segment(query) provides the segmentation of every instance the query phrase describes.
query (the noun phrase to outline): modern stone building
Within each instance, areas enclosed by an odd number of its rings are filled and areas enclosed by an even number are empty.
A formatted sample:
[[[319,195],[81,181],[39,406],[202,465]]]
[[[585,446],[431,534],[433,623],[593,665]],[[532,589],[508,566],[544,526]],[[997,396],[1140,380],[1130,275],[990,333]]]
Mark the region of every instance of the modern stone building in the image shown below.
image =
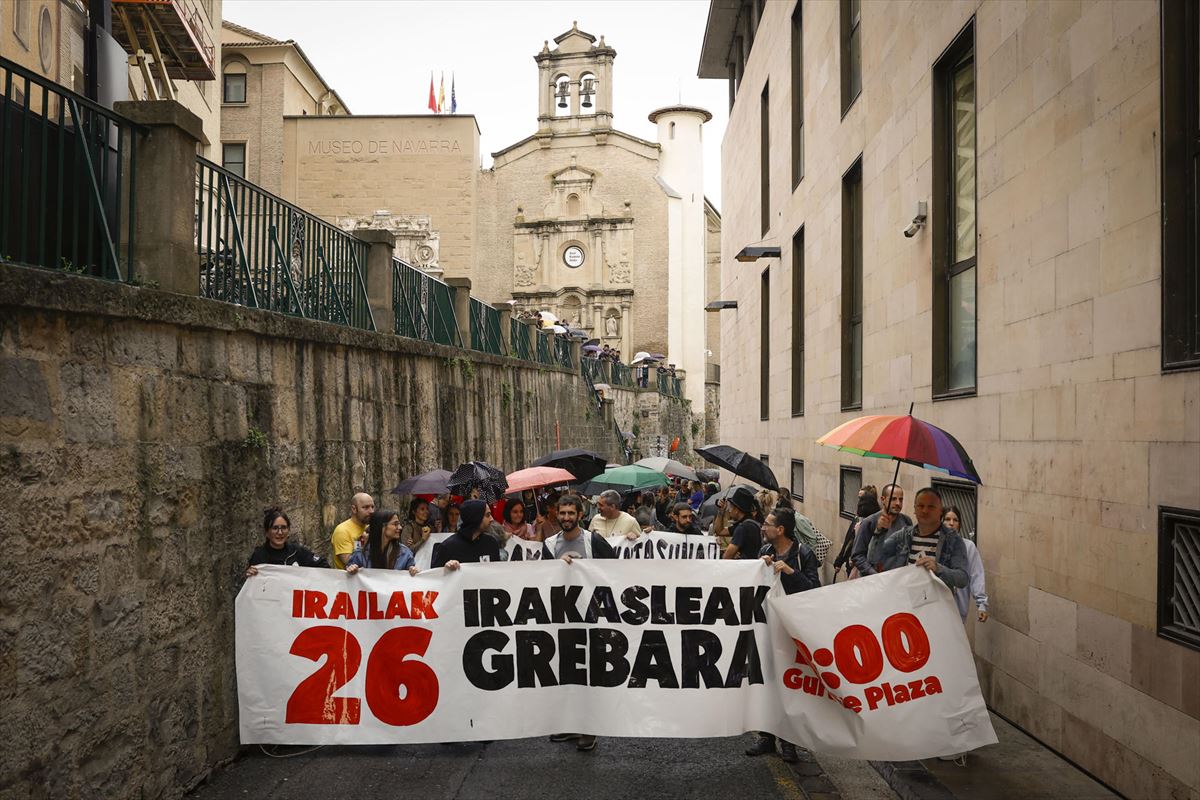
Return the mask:
[[[219,163],[272,193],[280,194],[282,187],[284,118],[288,116],[325,116],[346,115],[351,112],[336,91],[327,84],[298,43],[292,40],[278,40],[225,20],[221,26],[222,51],[220,88],[222,113]]]
[[[1196,221],[1197,15],[1194,3],[1102,1],[909,3],[713,1],[702,50],[700,76],[729,80],[731,111],[722,151],[724,197],[721,296],[738,307],[720,312],[723,361],[721,440],[765,456],[820,528],[840,544],[859,485],[888,483],[893,465],[820,448],[814,439],[859,414],[914,414],[955,434],[973,457],[985,483],[978,490],[905,465],[899,475],[910,509],[915,488],[933,483],[963,509],[986,563],[993,618],[971,627],[984,693],[993,708],[1130,798],[1195,797],[1200,790],[1200,349]],[[748,264],[734,256],[751,245],[779,250]]]

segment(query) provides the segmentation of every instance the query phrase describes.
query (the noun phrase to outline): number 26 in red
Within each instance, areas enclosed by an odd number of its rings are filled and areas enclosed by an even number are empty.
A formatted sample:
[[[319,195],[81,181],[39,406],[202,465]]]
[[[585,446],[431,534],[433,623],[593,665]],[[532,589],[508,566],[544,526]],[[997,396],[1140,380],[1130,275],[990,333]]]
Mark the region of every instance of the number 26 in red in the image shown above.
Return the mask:
[[[376,642],[367,660],[365,695],[370,710],[381,722],[396,726],[414,725],[428,717],[436,707],[440,695],[436,673],[426,664],[407,656],[424,656],[431,638],[431,631],[417,627],[399,627],[387,631]],[[290,650],[291,654],[317,661],[324,655],[326,662],[295,688],[287,702],[285,720],[288,724],[360,724],[360,699],[332,696],[356,675],[362,660],[362,650],[356,638],[345,629],[332,626],[316,626],[304,630],[297,636]]]

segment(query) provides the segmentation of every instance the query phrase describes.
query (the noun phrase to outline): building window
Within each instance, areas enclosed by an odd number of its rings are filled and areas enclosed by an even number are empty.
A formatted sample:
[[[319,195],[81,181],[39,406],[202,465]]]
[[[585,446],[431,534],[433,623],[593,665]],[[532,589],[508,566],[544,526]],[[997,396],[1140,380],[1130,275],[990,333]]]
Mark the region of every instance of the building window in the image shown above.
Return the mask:
[[[223,102],[229,104],[242,104],[246,103],[246,73],[225,73],[223,76]]]
[[[844,116],[861,92],[861,0],[840,0],[840,29],[842,114]]]
[[[843,177],[842,204],[842,301],[841,402],[842,410],[855,410],[862,407],[863,292],[863,271],[862,248],[863,229],[862,166],[861,157]]]
[[[19,41],[26,50],[30,50],[30,36],[31,14],[33,3],[28,0],[18,0],[12,4],[12,21],[13,31]]]
[[[932,479],[931,484],[941,496],[944,510],[953,507],[959,512],[960,531],[963,536],[974,542],[978,540],[976,486],[971,483],[941,479]]]
[[[770,149],[769,108],[769,84],[764,86],[761,96],[760,105],[760,200],[761,234],[765,236],[770,228]]]
[[[246,143],[224,143],[222,149],[222,164],[225,169],[239,177],[245,178],[246,172]]]
[[[791,469],[790,492],[796,500],[803,502],[804,496],[804,460],[792,459],[791,464]]]
[[[1197,99],[1200,92],[1200,9],[1195,2],[1162,2],[1163,19],[1162,70],[1161,74],[1163,150],[1162,166],[1163,204],[1162,227],[1162,366],[1164,370],[1200,368],[1200,231],[1198,227],[1200,171],[1200,112]]]
[[[760,342],[759,346],[760,354],[760,419],[766,421],[769,417],[769,377],[770,329],[770,291],[769,268],[761,272]]]
[[[792,153],[792,185],[794,191],[804,177],[804,126],[802,6],[801,0],[797,0],[791,19],[791,83]]]
[[[805,312],[804,281],[805,270],[804,257],[804,229],[800,228],[794,236],[792,242],[792,252],[791,356],[791,416],[802,416],[804,412]]]
[[[1165,507],[1159,507],[1158,577],[1158,635],[1200,651],[1200,511]]]
[[[934,66],[932,257],[933,261],[933,391],[935,396],[974,395],[976,382],[977,322],[976,291],[976,105],[972,22],[964,29]]]
[[[858,500],[858,493],[862,486],[862,469],[853,467],[843,466],[839,468],[839,495],[840,499],[839,516],[848,519],[853,519],[857,516]]]

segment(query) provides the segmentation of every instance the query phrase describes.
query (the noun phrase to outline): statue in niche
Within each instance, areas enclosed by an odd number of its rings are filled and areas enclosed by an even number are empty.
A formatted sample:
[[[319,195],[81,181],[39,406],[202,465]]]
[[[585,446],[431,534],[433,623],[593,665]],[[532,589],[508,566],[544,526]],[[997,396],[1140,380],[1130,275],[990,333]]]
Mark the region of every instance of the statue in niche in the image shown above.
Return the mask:
[[[619,318],[615,313],[605,318],[605,336],[611,338],[615,338],[619,336]]]

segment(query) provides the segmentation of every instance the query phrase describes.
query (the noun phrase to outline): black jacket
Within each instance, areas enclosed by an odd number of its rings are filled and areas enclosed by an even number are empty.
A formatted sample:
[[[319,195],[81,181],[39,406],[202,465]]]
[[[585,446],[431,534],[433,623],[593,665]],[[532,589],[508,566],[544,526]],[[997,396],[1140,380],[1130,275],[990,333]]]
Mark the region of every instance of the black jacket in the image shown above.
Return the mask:
[[[329,563],[306,548],[289,541],[280,549],[275,549],[270,544],[265,542],[252,552],[248,562],[250,566],[263,564],[329,568]]]
[[[794,570],[793,574],[780,573],[780,577],[785,593],[790,594],[820,587],[819,563],[814,552],[805,544],[793,541],[792,546],[784,556],[778,556],[773,545],[765,544],[759,552],[759,557],[770,555],[777,561],[783,561]]]
[[[590,537],[590,558],[616,558],[615,551],[605,538],[597,533],[584,530],[583,533]],[[542,560],[549,560],[556,557],[552,548],[557,545],[558,538],[562,535],[561,531],[543,542],[542,555]]]
[[[761,530],[759,523],[747,517],[732,527],[730,543],[738,546],[738,559],[754,559],[763,546]]]
[[[497,562],[501,561],[499,544],[493,537],[482,532],[473,540],[456,532],[434,547],[431,558],[431,568],[443,567],[449,560],[455,560],[461,563]]]

